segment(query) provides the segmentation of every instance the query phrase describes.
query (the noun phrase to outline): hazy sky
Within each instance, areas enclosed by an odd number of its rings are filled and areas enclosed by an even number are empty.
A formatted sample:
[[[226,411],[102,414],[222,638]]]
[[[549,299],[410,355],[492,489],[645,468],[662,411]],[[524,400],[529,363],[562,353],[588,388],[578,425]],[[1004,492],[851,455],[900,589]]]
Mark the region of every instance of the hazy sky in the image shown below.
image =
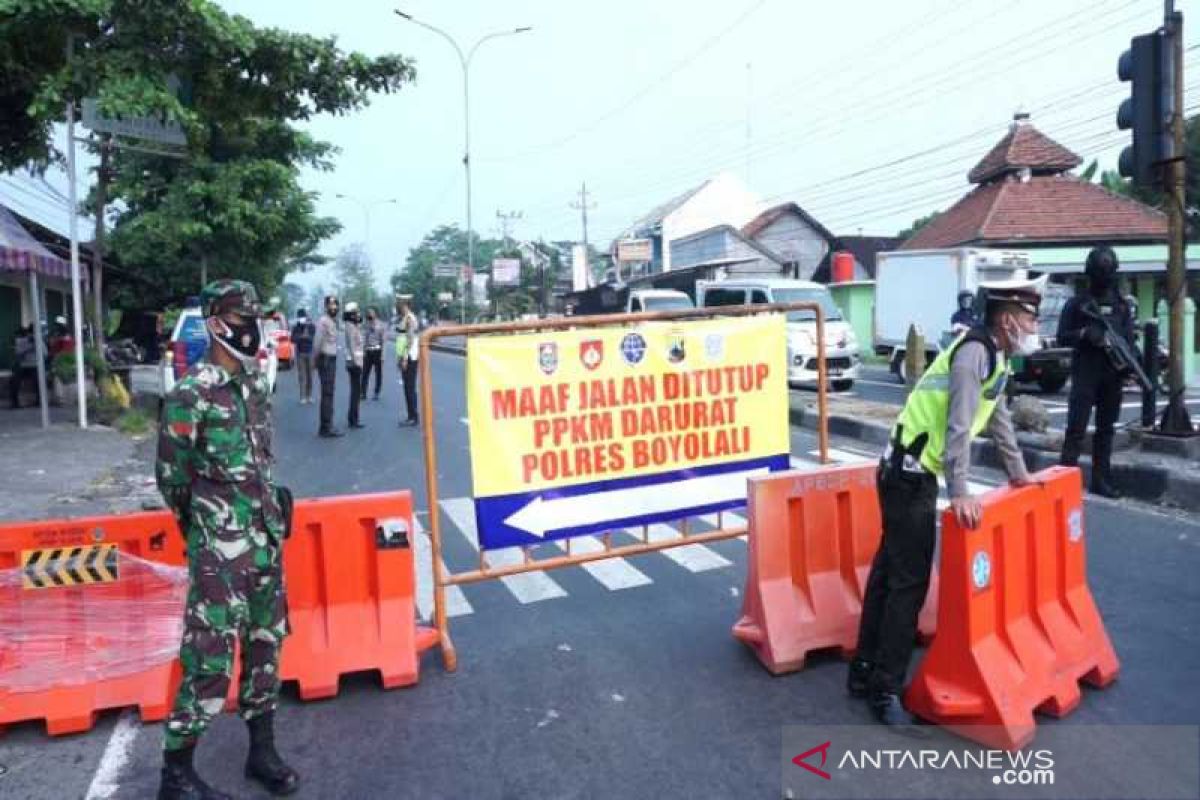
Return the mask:
[[[371,204],[369,248],[381,281],[403,263],[408,250],[438,223],[464,223],[461,71],[452,47],[437,35],[396,17],[395,6],[450,33],[466,49],[483,34],[529,25],[533,31],[484,43],[470,67],[475,229],[485,236],[498,234],[497,210],[523,212],[512,231],[520,238],[579,239],[580,213],[570,206],[584,180],[591,195],[590,240],[602,246],[638,215],[722,170],[731,170],[767,200],[795,200],[835,233],[894,233],[920,214],[947,206],[967,190],[966,172],[1005,131],[1016,109],[1028,110],[1035,126],[1087,158],[1111,167],[1128,136],[1115,129],[1115,109],[1129,87],[1116,79],[1116,60],[1132,37],[1161,25],[1162,0],[871,0],[839,3],[808,0],[739,0],[703,4],[690,0],[442,0],[219,0],[224,7],[263,25],[338,37],[342,47],[374,54],[397,52],[417,60],[418,82],[352,116],[313,120],[312,132],[342,148],[334,172],[306,174],[306,186],[320,193],[319,212],[340,218],[345,230],[325,245],[329,255],[368,236],[362,203]],[[1186,45],[1200,41],[1193,17]],[[1190,52],[1186,65],[1200,67],[1200,53]],[[1189,90],[1187,106],[1196,105],[1200,93]]]

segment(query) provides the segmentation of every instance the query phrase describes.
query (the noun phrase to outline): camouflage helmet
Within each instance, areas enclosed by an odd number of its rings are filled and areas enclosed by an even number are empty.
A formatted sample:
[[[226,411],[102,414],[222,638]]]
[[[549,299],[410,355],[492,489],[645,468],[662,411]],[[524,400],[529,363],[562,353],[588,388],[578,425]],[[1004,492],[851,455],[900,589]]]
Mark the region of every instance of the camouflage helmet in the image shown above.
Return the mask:
[[[254,317],[260,316],[261,311],[257,291],[253,285],[245,281],[230,279],[224,279],[211,282],[204,287],[200,296],[200,306],[205,318],[231,312]]]

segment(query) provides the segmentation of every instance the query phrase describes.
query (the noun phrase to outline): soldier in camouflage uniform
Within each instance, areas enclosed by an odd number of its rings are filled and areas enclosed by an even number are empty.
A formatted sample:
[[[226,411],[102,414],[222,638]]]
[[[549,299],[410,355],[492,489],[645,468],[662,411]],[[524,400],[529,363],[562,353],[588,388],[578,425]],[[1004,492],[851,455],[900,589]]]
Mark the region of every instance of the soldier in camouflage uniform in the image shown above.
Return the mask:
[[[244,281],[222,280],[206,285],[200,298],[210,339],[209,354],[181,379],[166,399],[158,447],[157,483],[186,537],[190,581],[180,655],[184,674],[166,727],[163,776],[158,798],[195,798],[199,800],[229,797],[207,786],[195,773],[191,759],[196,742],[214,715],[221,711],[231,682],[235,642],[240,640],[242,659],[239,693],[239,709],[250,730],[251,747],[245,773],[275,794],[290,794],[298,788],[299,777],[279,758],[273,743],[273,718],[279,691],[279,652],[288,628],[281,556],[285,526],[284,510],[272,478],[270,391],[256,364],[262,337],[255,288]]]

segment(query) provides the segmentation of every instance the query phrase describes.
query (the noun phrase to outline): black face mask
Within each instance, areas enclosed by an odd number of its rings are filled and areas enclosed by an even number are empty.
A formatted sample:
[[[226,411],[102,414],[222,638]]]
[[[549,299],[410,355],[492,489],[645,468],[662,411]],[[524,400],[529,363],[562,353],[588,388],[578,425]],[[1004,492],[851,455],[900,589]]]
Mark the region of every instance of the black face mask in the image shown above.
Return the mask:
[[[254,363],[257,358],[261,345],[261,329],[257,321],[253,321],[238,323],[232,323],[226,320],[220,320],[227,333],[214,333],[215,340],[234,356],[244,363]]]

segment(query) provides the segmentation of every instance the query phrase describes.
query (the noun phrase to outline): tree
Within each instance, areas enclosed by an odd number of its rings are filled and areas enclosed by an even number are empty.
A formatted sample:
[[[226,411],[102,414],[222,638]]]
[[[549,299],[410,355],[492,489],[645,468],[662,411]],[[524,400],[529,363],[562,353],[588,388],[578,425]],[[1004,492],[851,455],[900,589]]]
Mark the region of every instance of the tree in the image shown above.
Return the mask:
[[[294,316],[296,310],[305,305],[305,293],[303,287],[291,282],[287,282],[283,284],[282,292],[285,312],[289,317]]]
[[[354,244],[343,249],[336,260],[335,268],[338,276],[337,283],[337,291],[341,298],[343,306],[350,302],[357,302],[364,314],[367,306],[381,306],[380,297],[375,285],[375,278],[369,255],[362,244]]]
[[[917,232],[940,216],[942,211],[935,211],[918,218],[907,228],[900,231],[895,235],[902,240],[906,240],[914,236]]]
[[[464,265],[467,261],[467,243],[465,233],[455,225],[441,225],[426,235],[419,245],[411,249],[403,269],[392,274],[391,283],[395,293],[412,295],[414,308],[433,317],[438,316],[439,306],[437,295],[442,292],[453,292],[458,299],[460,290],[457,278],[435,276],[435,266],[440,265]],[[475,238],[475,259],[476,269],[479,274],[490,273],[492,259],[500,252],[502,243],[495,240],[482,240]]]
[[[49,135],[67,103],[96,96],[102,113],[127,117],[156,114],[178,123],[187,134],[186,159],[172,159],[118,149],[113,155],[111,197],[118,207],[112,247],[125,270],[153,278],[154,293],[136,298],[143,305],[193,293],[205,271],[209,278],[238,276],[255,282],[264,295],[276,290],[287,271],[320,262],[316,246],[339,228],[335,220],[315,216],[313,196],[300,187],[301,168],[329,169],[334,150],[293,126],[319,113],[344,114],[365,106],[373,92],[395,92],[415,75],[411,63],[396,54],[376,58],[340,51],[335,40],[255,27],[243,17],[228,15],[210,0],[26,0],[0,13],[0,166],[43,168],[59,158]],[[67,32],[74,34],[73,55],[67,62]]]

